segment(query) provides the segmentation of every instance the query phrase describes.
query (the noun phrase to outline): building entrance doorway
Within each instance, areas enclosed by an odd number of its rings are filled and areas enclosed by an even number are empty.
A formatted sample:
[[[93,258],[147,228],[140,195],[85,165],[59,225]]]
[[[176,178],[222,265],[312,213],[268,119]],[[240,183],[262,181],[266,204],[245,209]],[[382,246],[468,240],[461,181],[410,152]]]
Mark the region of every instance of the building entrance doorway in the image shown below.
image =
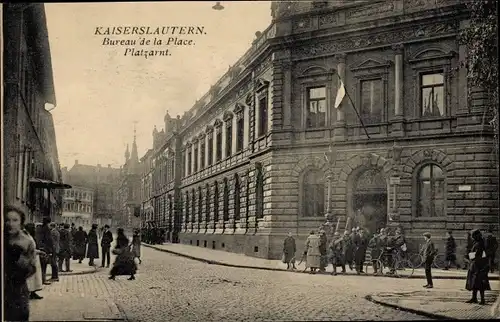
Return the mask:
[[[379,169],[371,168],[363,171],[355,179],[352,192],[352,210],[354,213],[354,227],[358,226],[365,229],[370,235],[387,225],[387,182]]]

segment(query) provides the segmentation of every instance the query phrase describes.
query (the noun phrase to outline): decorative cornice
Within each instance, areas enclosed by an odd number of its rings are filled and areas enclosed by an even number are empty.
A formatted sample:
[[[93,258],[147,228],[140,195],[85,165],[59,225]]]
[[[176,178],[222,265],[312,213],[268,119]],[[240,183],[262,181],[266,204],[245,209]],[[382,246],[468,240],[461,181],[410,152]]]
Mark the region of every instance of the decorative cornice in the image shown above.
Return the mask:
[[[404,50],[404,45],[403,43],[399,43],[397,44],[393,44],[391,47],[393,51],[394,51],[396,55],[402,55]]]
[[[225,111],[223,115],[223,121],[227,122],[228,121],[232,119],[234,115],[233,114],[233,113],[229,111]]]
[[[208,134],[213,133],[214,129],[212,125],[207,125],[206,128],[205,133]]]
[[[216,119],[214,123],[214,127],[216,128],[221,127],[223,123],[220,119]]]
[[[252,106],[254,101],[254,97],[253,93],[249,93],[246,97],[245,100],[245,104],[248,106]]]
[[[268,88],[270,83],[270,82],[264,79],[260,78],[258,78],[257,80],[256,78],[255,85],[256,91],[258,92]]]
[[[244,112],[245,107],[246,106],[240,103],[237,103],[235,104],[234,113],[238,115],[239,114]]]

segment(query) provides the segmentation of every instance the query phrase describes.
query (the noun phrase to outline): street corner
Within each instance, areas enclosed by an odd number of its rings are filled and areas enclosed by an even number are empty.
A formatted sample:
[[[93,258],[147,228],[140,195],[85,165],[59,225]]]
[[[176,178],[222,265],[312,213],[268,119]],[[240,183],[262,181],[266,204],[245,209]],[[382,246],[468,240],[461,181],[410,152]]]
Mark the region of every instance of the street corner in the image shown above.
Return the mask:
[[[61,293],[45,293],[43,300],[34,300],[30,302],[30,321],[80,321],[84,320],[105,321],[126,321],[127,319],[125,315],[113,301],[104,298],[100,298],[75,294]]]
[[[383,292],[365,296],[365,298],[370,301],[377,304],[399,310],[424,316],[433,319],[444,319],[448,320],[463,319],[474,319],[483,320],[492,318],[491,309],[497,298],[497,291],[486,292],[485,297],[486,305],[470,304],[465,302],[470,299],[471,295],[469,291],[442,291],[426,290],[424,291],[392,292]]]

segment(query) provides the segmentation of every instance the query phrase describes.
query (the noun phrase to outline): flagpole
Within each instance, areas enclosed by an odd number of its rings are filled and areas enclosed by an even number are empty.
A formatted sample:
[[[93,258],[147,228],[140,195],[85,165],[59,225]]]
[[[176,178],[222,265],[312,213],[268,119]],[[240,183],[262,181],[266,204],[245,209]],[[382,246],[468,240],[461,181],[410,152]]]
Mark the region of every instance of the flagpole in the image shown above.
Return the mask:
[[[355,112],[365,132],[366,136],[370,139],[370,137],[365,126],[363,121],[358,112],[352,99],[351,98],[345,85],[340,77],[341,76],[337,74],[337,75],[339,79],[343,84],[345,91],[346,94],[350,101]]]

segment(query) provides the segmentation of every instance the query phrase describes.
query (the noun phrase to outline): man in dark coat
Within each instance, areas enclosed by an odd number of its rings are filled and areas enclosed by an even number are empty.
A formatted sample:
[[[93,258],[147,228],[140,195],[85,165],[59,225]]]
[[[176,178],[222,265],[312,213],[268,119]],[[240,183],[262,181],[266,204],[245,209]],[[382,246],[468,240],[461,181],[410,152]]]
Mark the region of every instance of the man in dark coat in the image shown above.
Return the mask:
[[[444,269],[444,270],[448,270],[452,263],[458,270],[460,267],[456,262],[456,243],[454,237],[452,236],[452,232],[451,230],[447,232],[446,244],[445,245],[446,265]]]
[[[74,248],[75,246],[74,243],[75,235],[77,231],[77,230],[74,223],[71,223],[70,233],[71,235],[72,241],[71,250],[73,255]]]
[[[326,233],[325,231],[321,229],[320,232],[320,243],[319,247],[321,256],[321,263],[319,271],[324,272],[326,271],[326,266],[328,265],[327,252],[328,245],[327,244],[327,238]]]
[[[342,251],[343,255],[344,263],[347,263],[351,271],[353,268],[353,245],[351,236],[350,236],[348,231],[344,231],[343,242],[343,247]]]
[[[46,276],[47,265],[49,265],[52,259],[53,252],[54,252],[53,248],[53,244],[52,237],[49,225],[52,219],[45,217],[42,222],[42,226],[40,227],[39,234],[39,249],[45,252],[46,256],[41,256],[41,264],[42,280],[44,285],[50,285],[50,282],[47,281]]]
[[[466,288],[467,290],[472,291],[472,298],[466,303],[477,303],[477,293],[480,292],[481,299],[479,304],[484,305],[485,303],[485,299],[484,294],[486,290],[491,290],[491,289],[488,277],[488,263],[489,259],[486,254],[486,249],[484,240],[479,230],[475,229],[471,234],[474,243],[471,250],[471,253],[469,254],[470,264],[467,275]]]
[[[344,240],[340,235],[338,232],[335,232],[331,242],[330,243],[329,247],[330,251],[330,256],[331,262],[333,266],[333,270],[332,275],[336,276],[337,274],[337,266],[341,266],[343,275],[345,272],[346,274],[343,252]]]
[[[368,241],[362,229],[359,229],[355,239],[355,262],[356,270],[357,274],[364,273],[363,269],[363,265],[365,258],[366,252],[368,245]]]
[[[73,255],[74,255],[73,259],[78,260],[80,264],[82,261],[85,257],[86,247],[88,239],[87,233],[82,229],[84,228],[80,226],[75,234],[74,241],[73,239],[74,245],[74,251]]]
[[[98,259],[99,257],[98,245],[97,226],[96,224],[93,224],[91,229],[88,234],[88,243],[87,254],[87,258],[89,258],[89,266],[95,266],[94,259]]]
[[[493,273],[495,268],[495,261],[496,253],[498,249],[498,242],[496,238],[493,234],[493,229],[490,227],[486,236],[485,240],[486,254],[489,260],[489,265],[490,273]]]
[[[431,239],[431,234],[427,232],[423,234],[423,235],[425,239],[425,243],[423,251],[423,254],[425,266],[425,272],[427,283],[424,287],[425,288],[433,288],[433,284],[431,271],[433,260],[437,253],[437,251]]]
[[[58,258],[60,250],[60,235],[59,230],[56,224],[52,222],[50,225],[51,230],[51,234],[53,246],[53,251],[51,259],[51,281],[55,281],[55,282],[59,281],[58,272]]]
[[[397,228],[394,236],[390,237],[388,237],[388,246],[390,254],[390,267],[391,265],[390,272],[392,274],[396,273],[395,272],[396,259],[399,257],[403,257],[405,256],[406,246],[406,242],[400,228]]]
[[[384,246],[380,237],[378,234],[374,234],[374,235],[370,241],[368,246],[371,250],[372,265],[374,270],[374,275],[378,274],[379,273],[378,260],[381,256],[383,251]],[[382,271],[383,267],[380,267],[381,272]]]
[[[296,269],[295,264],[296,244],[291,232],[289,232],[287,237],[286,237],[284,241],[283,252],[284,261],[287,265],[287,269],[290,269],[290,264],[292,265],[293,269]]]
[[[63,262],[65,265],[66,272],[71,272],[70,267],[71,250],[72,246],[72,237],[69,224],[65,224],[64,229],[60,231],[60,244],[59,261],[58,265],[59,271],[63,272]]]
[[[468,269],[470,262],[469,258],[469,254],[471,251],[473,244],[474,243],[470,232],[467,232],[466,240],[466,244],[464,258],[464,269]]]
[[[111,228],[107,225],[105,225],[104,228],[101,241],[102,261],[102,267],[109,267],[110,263],[110,252],[111,244],[113,241],[113,236],[110,230],[108,229]],[[107,260],[107,265],[106,263]]]

